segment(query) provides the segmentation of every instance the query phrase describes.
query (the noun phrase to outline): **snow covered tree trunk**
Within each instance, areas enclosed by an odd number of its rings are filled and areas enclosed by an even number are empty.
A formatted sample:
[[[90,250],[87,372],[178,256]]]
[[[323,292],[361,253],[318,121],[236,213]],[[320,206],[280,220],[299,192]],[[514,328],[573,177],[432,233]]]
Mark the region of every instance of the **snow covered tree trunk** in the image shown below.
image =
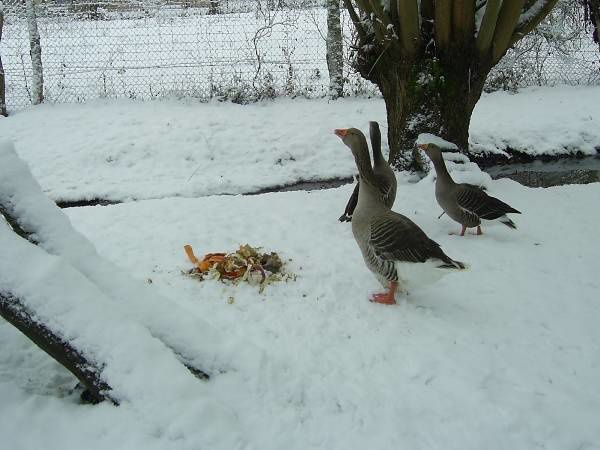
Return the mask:
[[[327,0],[327,28],[326,57],[330,81],[329,88],[329,96],[333,99],[343,96],[343,46],[341,25],[340,16],[340,4],[339,0]]]
[[[389,71],[381,71],[377,83],[385,99],[388,125],[388,141],[391,148],[406,150],[397,153],[396,166],[407,167],[412,165],[412,150],[419,133],[432,133],[454,143],[463,151],[468,150],[468,135],[469,125],[473,110],[482,93],[484,83],[489,69],[481,67],[476,69],[467,64],[461,65],[459,59],[452,59],[456,63],[451,67],[444,70],[430,66],[441,64],[438,60],[424,58],[399,71],[392,66]]]
[[[10,292],[0,291],[0,315],[8,322],[14,326],[41,349],[74,375],[86,389],[82,395],[82,399],[94,403],[99,403],[110,396],[111,387],[100,378],[101,368],[94,364],[85,356],[85,352],[81,349],[77,349],[60,337],[59,333],[55,332],[49,324],[43,322],[36,318],[35,311],[31,311],[23,304],[22,300],[16,297]],[[112,399],[113,403],[118,403]]]
[[[30,45],[30,52],[32,63],[32,104],[39,104],[43,102],[43,74],[41,50],[40,37],[37,24],[37,19],[34,0],[26,0],[26,11]]]
[[[7,116],[6,104],[5,89],[5,75],[2,62],[2,56],[0,53],[0,115]],[[4,19],[4,8],[2,0],[0,0],[0,45],[2,41],[2,35]]]

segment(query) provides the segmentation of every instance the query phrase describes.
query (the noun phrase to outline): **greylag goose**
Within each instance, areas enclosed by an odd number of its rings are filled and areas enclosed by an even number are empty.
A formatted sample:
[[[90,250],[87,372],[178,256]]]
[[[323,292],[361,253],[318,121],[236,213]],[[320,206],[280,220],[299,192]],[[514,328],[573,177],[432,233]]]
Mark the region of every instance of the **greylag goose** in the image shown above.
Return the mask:
[[[333,130],[335,134],[352,150],[359,173],[359,181],[360,185],[357,204],[352,219],[352,231],[367,266],[376,276],[383,285],[390,286],[387,292],[373,295],[371,301],[384,304],[395,304],[395,294],[397,290],[407,292],[407,288],[434,282],[450,271],[465,269],[465,264],[451,259],[445,254],[437,243],[429,238],[416,224],[406,217],[393,211],[383,201],[381,193],[385,186],[375,174],[370,162],[366,138],[360,130],[354,128]]]
[[[458,184],[454,182],[447,170],[440,147],[433,143],[418,143],[418,147],[424,150],[433,163],[436,173],[435,195],[438,203],[449,217],[462,225],[460,236],[464,236],[466,229],[477,227],[477,235],[482,235],[481,224],[482,220],[493,221],[498,221],[515,230],[517,225],[505,214],[510,213],[520,214],[520,212],[509,205],[494,197],[490,196],[479,187],[471,184],[464,183]]]
[[[381,180],[382,192],[381,192],[384,203],[391,208],[396,198],[397,181],[394,172],[383,156],[381,149],[381,133],[379,128],[379,124],[374,120],[369,123],[369,131],[373,156],[373,171],[377,177]],[[342,222],[350,222],[358,200],[359,187],[360,183],[357,183],[351,196],[347,204],[343,215],[338,220]]]

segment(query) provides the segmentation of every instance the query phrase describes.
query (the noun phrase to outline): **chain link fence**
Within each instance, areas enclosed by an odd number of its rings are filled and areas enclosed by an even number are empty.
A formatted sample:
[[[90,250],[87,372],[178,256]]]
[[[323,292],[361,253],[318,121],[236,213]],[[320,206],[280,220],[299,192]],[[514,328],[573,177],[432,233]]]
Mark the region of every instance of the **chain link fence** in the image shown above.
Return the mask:
[[[241,103],[284,95],[314,97],[327,95],[329,84],[325,51],[326,15],[324,0],[103,0],[97,1],[55,0],[37,3],[36,8],[41,44],[45,100],[52,102],[81,102],[96,98],[120,98],[151,99],[169,96],[229,100]],[[590,40],[576,52],[568,55],[544,54],[542,50],[536,54],[509,55],[490,76],[488,89],[512,89],[520,86],[559,83],[584,84],[600,84],[600,69],[597,49]],[[22,0],[4,0],[4,34],[0,46],[6,81],[6,100],[9,111],[20,109],[32,103],[32,69],[26,9]],[[345,77],[345,95],[376,94],[376,88],[353,72],[346,60]],[[348,18],[342,18],[346,49],[351,39],[351,26]]]

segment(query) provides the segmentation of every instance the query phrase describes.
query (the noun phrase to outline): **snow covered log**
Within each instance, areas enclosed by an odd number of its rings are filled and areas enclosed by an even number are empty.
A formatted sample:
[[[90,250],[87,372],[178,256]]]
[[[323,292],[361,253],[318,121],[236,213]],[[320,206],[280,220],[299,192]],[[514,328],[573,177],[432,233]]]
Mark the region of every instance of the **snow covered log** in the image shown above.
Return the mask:
[[[240,440],[237,421],[230,408],[211,393],[212,387],[194,377],[168,347],[122,308],[104,294],[98,287],[61,257],[52,255],[15,234],[3,220],[0,224],[0,246],[2,253],[0,260],[0,302],[2,315],[24,332],[31,339],[73,373],[96,395],[95,399],[109,398],[115,403],[137,415],[148,415],[152,427],[158,428],[168,423],[169,432],[174,436],[189,434],[212,441],[198,447],[214,449],[214,441],[223,438],[214,431],[201,425],[211,417],[216,417],[226,430],[233,432],[225,438],[236,442]],[[177,415],[167,406],[173,403],[177,405]],[[230,448],[243,448],[232,441]]]
[[[18,233],[53,255],[59,256],[83,275],[92,284],[101,291],[114,307],[122,309],[125,315],[132,317],[168,347],[184,366],[198,377],[235,370],[256,372],[264,360],[264,352],[250,343],[223,334],[201,318],[195,316],[168,299],[159,295],[149,286],[141,281],[135,281],[125,272],[98,255],[93,245],[82,235],[74,229],[66,216],[43,192],[26,165],[17,155],[12,142],[0,141],[0,209]]]
[[[111,388],[100,376],[100,368],[91,363],[81,350],[75,348],[41,320],[37,319],[35,314],[24,305],[24,301],[16,297],[12,293],[3,291],[0,286],[0,316],[14,326],[44,351],[74,375],[86,389],[82,394],[82,399],[95,403],[101,402],[110,395]],[[110,399],[115,403],[115,399]]]

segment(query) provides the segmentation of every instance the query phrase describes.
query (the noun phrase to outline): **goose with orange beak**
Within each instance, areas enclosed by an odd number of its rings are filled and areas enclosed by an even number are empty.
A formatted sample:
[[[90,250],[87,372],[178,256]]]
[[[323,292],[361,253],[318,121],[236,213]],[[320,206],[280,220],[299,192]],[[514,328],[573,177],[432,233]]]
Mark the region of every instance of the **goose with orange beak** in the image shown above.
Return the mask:
[[[397,181],[393,170],[383,156],[381,148],[381,134],[379,124],[374,120],[369,123],[369,132],[371,143],[373,158],[373,172],[380,181],[381,190],[380,193],[383,201],[390,209],[393,205],[395,200],[397,187]],[[347,203],[344,213],[340,216],[339,221],[344,222],[350,222],[357,204],[360,184],[357,183],[353,192]]]
[[[490,196],[479,187],[471,184],[464,183],[458,184],[451,178],[444,161],[440,145],[427,141],[432,140],[439,141],[442,145],[446,142],[434,135],[422,134],[417,141],[417,146],[422,149],[432,161],[436,172],[435,195],[438,203],[447,215],[462,226],[460,236],[464,236],[466,229],[477,227],[476,235],[482,235],[481,227],[482,221],[497,221],[513,229],[517,228],[515,224],[507,215],[509,213],[520,214],[520,212],[497,198]]]
[[[368,147],[364,134],[356,128],[334,129],[334,132],[352,152],[359,172],[359,190],[358,201],[352,219],[352,229],[354,237],[360,249],[366,265],[375,275],[383,285],[389,287],[386,292],[372,295],[371,301],[383,304],[396,304],[395,295],[398,290],[407,293],[409,289],[434,282],[448,273],[465,269],[466,265],[447,256],[436,242],[430,239],[416,224],[406,217],[393,211],[381,199],[382,181],[375,174],[369,158]]]

